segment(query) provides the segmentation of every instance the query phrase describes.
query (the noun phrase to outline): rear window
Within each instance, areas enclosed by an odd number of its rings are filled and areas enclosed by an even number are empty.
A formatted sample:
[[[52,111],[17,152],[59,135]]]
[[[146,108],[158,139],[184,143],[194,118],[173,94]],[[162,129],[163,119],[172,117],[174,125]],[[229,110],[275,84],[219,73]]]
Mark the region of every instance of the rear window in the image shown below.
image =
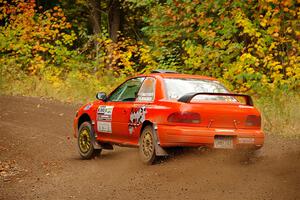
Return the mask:
[[[165,78],[164,80],[166,88],[167,94],[168,99],[173,100],[177,100],[181,97],[188,93],[229,93],[229,92],[222,84],[217,81],[211,80],[198,79],[182,78]],[[226,96],[203,95],[202,95],[198,95],[193,98],[192,102],[195,101],[206,101],[204,100],[213,101],[230,101],[237,102],[237,101],[234,97]]]

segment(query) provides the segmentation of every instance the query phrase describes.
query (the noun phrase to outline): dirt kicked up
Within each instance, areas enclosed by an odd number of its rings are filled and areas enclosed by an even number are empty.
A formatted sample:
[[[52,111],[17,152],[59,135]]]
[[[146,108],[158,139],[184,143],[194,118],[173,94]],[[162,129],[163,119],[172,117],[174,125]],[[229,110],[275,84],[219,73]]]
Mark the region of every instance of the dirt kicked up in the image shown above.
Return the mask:
[[[210,151],[199,149],[185,149],[175,151],[169,158],[163,159],[153,166],[145,166],[140,162],[137,149],[116,147],[111,151],[104,151],[101,156],[91,160],[81,160],[77,151],[76,141],[73,137],[72,122],[77,106],[39,98],[0,96],[0,199],[6,200],[15,199],[140,199],[219,199],[266,199],[278,199],[293,200],[300,199],[300,141],[277,136],[267,135],[265,145],[258,155],[247,155],[221,151]]]

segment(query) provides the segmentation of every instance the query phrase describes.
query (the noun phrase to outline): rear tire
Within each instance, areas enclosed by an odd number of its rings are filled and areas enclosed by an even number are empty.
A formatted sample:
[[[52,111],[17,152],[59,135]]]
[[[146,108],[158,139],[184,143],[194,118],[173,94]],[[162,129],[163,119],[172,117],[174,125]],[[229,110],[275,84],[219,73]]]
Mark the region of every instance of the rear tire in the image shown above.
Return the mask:
[[[83,122],[80,127],[78,133],[78,145],[79,153],[83,160],[84,159],[90,159],[95,157],[96,156],[100,155],[101,151],[101,149],[94,149],[93,144],[93,140],[95,140],[94,136],[94,132],[91,124],[89,123],[91,122]]]
[[[139,151],[140,157],[143,163],[150,165],[155,161],[156,157],[155,147],[154,134],[153,127],[149,125],[144,128],[140,137],[139,147]]]

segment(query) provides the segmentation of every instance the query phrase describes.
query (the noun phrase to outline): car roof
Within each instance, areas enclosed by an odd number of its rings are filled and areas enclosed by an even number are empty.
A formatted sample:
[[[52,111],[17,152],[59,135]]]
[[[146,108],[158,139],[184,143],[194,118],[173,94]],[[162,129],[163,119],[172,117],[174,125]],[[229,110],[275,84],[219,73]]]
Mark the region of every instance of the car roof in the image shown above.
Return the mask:
[[[153,74],[146,75],[147,76],[157,77],[164,78],[192,78],[196,79],[213,80],[218,80],[216,79],[211,77],[198,75],[185,74],[175,73],[151,73]],[[144,74],[139,76],[145,76]]]

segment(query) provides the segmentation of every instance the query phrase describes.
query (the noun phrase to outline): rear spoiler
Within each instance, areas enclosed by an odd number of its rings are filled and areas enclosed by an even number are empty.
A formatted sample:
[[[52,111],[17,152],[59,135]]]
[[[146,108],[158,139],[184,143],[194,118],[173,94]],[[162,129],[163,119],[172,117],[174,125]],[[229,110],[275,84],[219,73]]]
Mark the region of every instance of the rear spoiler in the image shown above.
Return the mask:
[[[246,105],[251,106],[253,106],[254,105],[251,96],[243,94],[226,93],[190,93],[186,94],[178,99],[179,102],[189,103],[195,96],[200,95],[204,95],[221,96],[226,96],[243,97],[245,99],[246,103]]]

